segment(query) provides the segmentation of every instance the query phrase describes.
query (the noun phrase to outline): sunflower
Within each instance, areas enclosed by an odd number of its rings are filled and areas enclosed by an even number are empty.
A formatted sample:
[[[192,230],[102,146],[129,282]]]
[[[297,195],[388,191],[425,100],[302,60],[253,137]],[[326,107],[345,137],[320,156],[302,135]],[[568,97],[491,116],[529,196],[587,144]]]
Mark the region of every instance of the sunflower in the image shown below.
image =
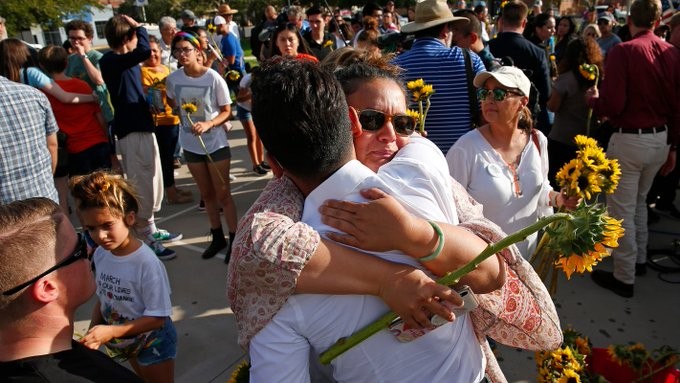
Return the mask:
[[[557,182],[561,189],[566,189],[567,195],[576,195],[573,191],[578,185],[577,180],[580,175],[581,171],[580,172],[581,162],[576,159],[572,159],[569,163],[565,164],[558,172],[556,175]]]
[[[574,139],[575,142],[579,149],[582,149],[586,147],[598,147],[598,142],[594,139],[590,137],[583,135],[577,135]]]
[[[246,361],[244,361],[240,364],[239,364],[230,377],[228,383],[240,383],[242,382],[247,383],[249,380],[249,376],[250,364]]]
[[[421,117],[421,114],[417,111],[412,109],[408,109],[406,112],[406,115],[412,117],[416,119],[416,121],[420,121]]]
[[[196,104],[189,102],[185,103],[184,102],[181,106],[182,110],[189,115],[194,113],[197,112],[198,109]]]
[[[589,146],[585,146],[578,151],[578,157],[584,164],[587,167],[591,170],[597,172],[608,168],[609,162],[601,148]]]
[[[422,88],[425,84],[423,78],[407,82],[407,89],[410,91],[418,90]]]
[[[602,184],[602,188],[605,193],[609,194],[613,193],[617,186],[620,179],[621,173],[620,166],[617,159],[611,159],[608,163],[608,167],[600,171],[600,174],[603,176],[604,180]]]

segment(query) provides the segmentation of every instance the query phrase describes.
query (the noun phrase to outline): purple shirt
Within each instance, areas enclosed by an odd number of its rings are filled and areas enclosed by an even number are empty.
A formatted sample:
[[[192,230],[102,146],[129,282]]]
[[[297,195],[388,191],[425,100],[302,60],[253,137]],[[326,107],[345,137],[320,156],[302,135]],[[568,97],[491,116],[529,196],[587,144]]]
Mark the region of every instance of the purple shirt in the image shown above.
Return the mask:
[[[680,50],[654,35],[650,30],[639,33],[630,41],[616,45],[607,54],[605,66],[605,74],[600,91],[600,97],[589,102],[598,115],[609,117],[613,127],[627,129],[646,129],[668,124],[670,141],[676,144],[680,142]]]

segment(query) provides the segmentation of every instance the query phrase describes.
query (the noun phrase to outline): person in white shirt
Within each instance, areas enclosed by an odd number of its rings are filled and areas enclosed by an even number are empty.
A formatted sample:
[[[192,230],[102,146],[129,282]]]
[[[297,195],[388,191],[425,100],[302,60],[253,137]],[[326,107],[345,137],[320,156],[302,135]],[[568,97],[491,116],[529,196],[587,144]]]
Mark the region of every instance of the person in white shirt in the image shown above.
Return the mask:
[[[302,219],[323,234],[331,228],[321,224],[316,210],[328,197],[360,201],[359,189],[377,186],[393,195],[412,213],[437,221],[457,224],[457,217],[444,158],[433,144],[418,136],[410,136],[411,142],[398,152],[374,144],[378,140],[355,140],[357,156],[367,167],[354,159],[352,138],[375,134],[393,142],[397,133],[404,140],[416,125],[405,113],[406,103],[404,92],[397,80],[387,77],[367,82],[357,80],[355,91],[348,95],[349,109],[341,89],[329,74],[304,61],[287,61],[264,67],[253,77],[253,116],[275,173],[287,175],[307,197]],[[388,310],[376,297],[362,296],[296,295],[291,297],[270,323],[254,336],[250,343],[251,381],[310,381],[309,369],[310,351],[322,351],[339,338],[351,334]],[[400,344],[388,330],[381,332],[335,360],[333,376],[337,381],[415,380],[436,382],[441,381],[478,382],[484,379],[485,360],[467,314],[411,342]],[[422,267],[416,259],[396,252],[380,256]],[[299,146],[309,148],[303,151],[294,149]],[[309,91],[311,82],[317,91]]]

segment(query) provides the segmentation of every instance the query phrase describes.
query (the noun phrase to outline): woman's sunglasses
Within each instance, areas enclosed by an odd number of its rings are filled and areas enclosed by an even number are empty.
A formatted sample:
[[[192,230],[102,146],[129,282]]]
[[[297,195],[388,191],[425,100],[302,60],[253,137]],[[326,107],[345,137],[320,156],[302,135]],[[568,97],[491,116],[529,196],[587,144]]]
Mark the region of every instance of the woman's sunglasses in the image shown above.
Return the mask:
[[[369,109],[358,111],[359,115],[359,119],[363,130],[372,131],[376,131],[382,128],[386,122],[391,120],[392,124],[397,135],[404,136],[410,136],[415,131],[416,121],[414,117],[403,114],[388,115],[380,111]]]
[[[514,95],[521,96],[525,96],[520,92],[515,90],[498,88],[490,90],[482,88],[477,90],[477,96],[480,101],[485,101],[491,93],[493,95],[493,99],[498,102],[505,100],[509,94]]]

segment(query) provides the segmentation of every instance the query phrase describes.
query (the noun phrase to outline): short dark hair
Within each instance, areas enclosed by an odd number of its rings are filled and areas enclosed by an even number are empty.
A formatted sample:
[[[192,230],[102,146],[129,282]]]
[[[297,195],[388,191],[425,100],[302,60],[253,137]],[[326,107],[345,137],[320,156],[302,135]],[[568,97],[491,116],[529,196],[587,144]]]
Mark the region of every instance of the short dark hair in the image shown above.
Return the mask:
[[[481,40],[482,28],[481,23],[477,17],[475,12],[467,9],[460,9],[453,12],[454,16],[463,17],[467,18],[470,21],[466,23],[465,22],[456,24],[456,29],[463,32],[466,37],[472,32],[476,33]]]
[[[124,43],[126,39],[131,39],[134,35],[135,31],[122,15],[115,15],[108,20],[105,26],[105,35],[108,45],[113,49],[121,47]]]
[[[65,71],[68,63],[68,53],[62,46],[49,45],[40,50],[38,54],[39,63],[44,70],[49,74],[60,73]]]
[[[511,0],[506,3],[503,7],[501,11],[501,16],[503,24],[512,27],[520,27],[523,21],[527,18],[528,12],[528,7],[524,2],[516,0]]]
[[[64,28],[67,35],[69,31],[74,30],[83,30],[85,34],[88,39],[92,39],[94,36],[94,30],[91,24],[82,20],[76,19],[72,20],[65,24]]]
[[[300,60],[281,58],[274,58],[264,62],[261,66],[253,70],[252,93],[252,115],[258,133],[265,147],[284,169],[297,176],[313,182],[321,182],[352,158],[353,143],[347,103],[342,89],[331,73],[324,71],[319,65],[308,60]]]
[[[634,26],[641,28],[651,29],[654,25],[655,22],[659,20],[661,13],[658,0],[634,0],[630,7],[630,18]]]
[[[377,10],[382,11],[382,7],[380,7],[377,3],[373,2],[366,4],[363,8],[361,13],[363,17],[368,16],[372,16],[375,11]]]
[[[308,17],[312,15],[318,15],[323,13],[321,9],[318,7],[314,6],[309,8],[305,11],[306,16]]]

